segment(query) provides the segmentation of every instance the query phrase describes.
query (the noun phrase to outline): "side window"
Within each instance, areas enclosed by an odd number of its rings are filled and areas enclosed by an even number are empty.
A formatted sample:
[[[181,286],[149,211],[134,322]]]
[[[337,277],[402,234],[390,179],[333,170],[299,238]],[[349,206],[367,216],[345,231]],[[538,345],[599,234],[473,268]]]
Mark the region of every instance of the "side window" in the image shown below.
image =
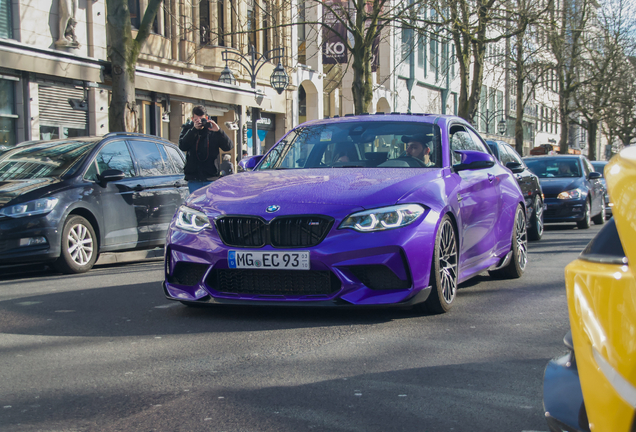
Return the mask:
[[[500,159],[501,163],[505,166],[507,163],[512,162],[514,161],[507,146],[499,144],[499,151]]]
[[[585,159],[584,159],[580,162],[582,162],[584,172],[586,177],[590,176],[588,175],[594,170],[590,167],[590,163]]]
[[[507,145],[503,145],[503,147],[505,147],[507,151],[510,156],[512,162],[515,162],[524,165],[522,160],[517,152],[512,147]]]
[[[116,141],[114,142],[110,142],[101,149],[96,157],[94,162],[87,172],[87,176],[91,173],[96,181],[97,175],[109,169],[115,169],[120,170],[124,173],[126,177],[135,177],[135,171],[132,159],[128,149],[128,147],[124,141]],[[94,173],[93,172],[93,166],[95,166]]]
[[[168,145],[164,147],[168,154],[169,158],[175,169],[177,174],[182,174],[184,171],[184,162],[182,157],[178,150]]]
[[[471,138],[471,142],[473,143],[473,147],[468,150],[472,150],[490,154],[490,153],[485,143],[478,134],[471,130],[467,130]]]
[[[156,143],[148,141],[131,141],[132,148],[137,160],[141,174],[141,176],[148,177],[167,175],[171,175],[171,171],[165,161],[164,161]]]
[[[461,157],[454,152],[457,150],[473,150],[474,145],[470,136],[466,130],[463,126],[456,125],[451,127],[450,132],[449,139],[452,162],[453,165],[457,164],[461,162]]]
[[[93,161],[88,168],[84,176],[84,179],[90,181],[96,182],[97,180],[97,165],[95,161]]]

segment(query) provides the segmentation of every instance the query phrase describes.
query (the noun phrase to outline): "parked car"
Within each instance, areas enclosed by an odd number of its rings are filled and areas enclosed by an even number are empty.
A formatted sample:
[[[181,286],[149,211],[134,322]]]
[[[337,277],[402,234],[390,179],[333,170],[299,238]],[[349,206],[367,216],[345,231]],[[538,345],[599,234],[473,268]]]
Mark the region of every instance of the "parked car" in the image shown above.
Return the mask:
[[[591,161],[594,171],[599,172],[602,176],[601,180],[607,192],[606,179],[605,181],[604,170],[608,162],[606,161]],[[609,193],[604,194],[605,206],[606,218],[610,218],[612,215],[612,207],[610,201]]]
[[[527,227],[528,225],[528,236],[530,240],[540,240],[543,233],[543,216],[544,198],[538,177],[528,169],[522,158],[512,146],[502,141],[487,140],[486,142],[497,159],[505,166],[511,170],[520,187],[525,200]]]
[[[449,311],[455,300],[458,283],[489,269],[494,277],[521,277],[528,259],[524,199],[512,173],[497,162],[478,133],[466,121],[454,116],[377,114],[326,119],[305,123],[292,130],[264,155],[241,160],[247,171],[223,178],[192,194],[173,219],[167,236],[164,291],[167,298],[192,306],[208,303],[233,304],[334,306],[345,305],[416,305],[420,309],[438,313]]]
[[[601,173],[595,172],[587,157],[580,155],[551,155],[547,156],[526,157],[524,160],[529,169],[538,176],[545,198],[546,208],[544,212],[544,223],[567,222],[576,222],[579,229],[585,229],[590,227],[592,220],[596,224],[605,224],[605,189],[601,180]]]
[[[107,252],[151,248],[163,245],[169,224],[176,211],[188,195],[188,187],[183,178],[184,155],[175,145],[158,137],[140,134],[110,133],[103,137],[73,138],[39,142],[17,147],[0,155],[0,265],[36,262],[47,262],[63,273],[80,273],[90,269],[101,252]]]
[[[591,431],[634,432],[636,413],[636,345],[633,338],[636,333],[636,280],[634,274],[636,259],[636,229],[633,222],[633,209],[636,205],[636,152],[629,146],[611,159],[605,172],[608,186],[614,205],[614,215],[588,245],[578,259],[569,264],[564,271],[569,315],[570,331],[565,338],[568,353],[549,362],[545,370],[543,392],[545,415],[551,431]]]

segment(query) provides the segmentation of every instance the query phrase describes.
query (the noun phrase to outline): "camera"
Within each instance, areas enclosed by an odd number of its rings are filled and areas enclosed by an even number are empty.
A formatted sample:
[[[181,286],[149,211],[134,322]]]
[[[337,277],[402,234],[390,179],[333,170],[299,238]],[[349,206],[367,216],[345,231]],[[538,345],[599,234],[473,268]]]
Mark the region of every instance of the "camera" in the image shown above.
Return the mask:
[[[200,122],[202,126],[207,127],[207,126],[209,122],[209,120],[207,118],[203,117],[200,120]]]

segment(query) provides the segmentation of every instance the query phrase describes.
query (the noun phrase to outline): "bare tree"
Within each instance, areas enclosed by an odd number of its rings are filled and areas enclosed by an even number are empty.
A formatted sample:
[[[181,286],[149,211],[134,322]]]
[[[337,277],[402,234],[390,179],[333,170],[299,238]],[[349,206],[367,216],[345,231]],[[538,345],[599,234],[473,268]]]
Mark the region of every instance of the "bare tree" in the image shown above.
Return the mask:
[[[621,66],[621,72],[616,82],[614,103],[609,107],[605,121],[605,125],[608,130],[605,135],[617,137],[623,146],[627,146],[633,144],[636,139],[636,57],[631,56],[624,59]],[[613,140],[608,143],[613,145]]]
[[[434,19],[418,19],[422,26],[441,26],[450,36],[454,43],[459,70],[460,84],[460,90],[458,104],[458,115],[470,121],[474,118],[477,112],[484,76],[484,69],[487,45],[512,37],[524,31],[529,23],[534,19],[528,1],[506,0],[428,0],[429,7],[436,12]],[[510,25],[517,22],[517,26]]]
[[[133,39],[130,13],[127,0],[106,0],[107,14],[108,56],[111,64],[112,86],[112,94],[109,109],[109,131],[120,131],[135,132],[138,128],[138,114],[135,99],[135,73],[136,65],[142,46],[149,36],[151,27],[163,0],[149,0],[148,4],[136,36]]]
[[[550,22],[547,27],[549,44],[555,64],[559,86],[559,117],[561,126],[559,146],[561,154],[569,154],[569,138],[571,117],[576,111],[574,96],[578,89],[582,84],[581,66],[584,59],[585,35],[594,13],[596,4],[594,0],[562,0],[551,3],[550,14]]]
[[[622,87],[626,85],[620,75],[629,75],[629,65],[626,61],[625,52],[629,47],[631,36],[636,28],[636,22],[633,17],[634,10],[630,10],[628,3],[624,0],[609,0],[603,4],[597,14],[596,25],[586,35],[580,74],[582,78],[581,84],[573,96],[573,100],[578,111],[586,121],[580,124],[587,130],[588,146],[588,159],[597,160],[597,138],[601,122],[606,119],[612,122],[616,110],[621,105],[630,101],[620,101],[623,91]]]

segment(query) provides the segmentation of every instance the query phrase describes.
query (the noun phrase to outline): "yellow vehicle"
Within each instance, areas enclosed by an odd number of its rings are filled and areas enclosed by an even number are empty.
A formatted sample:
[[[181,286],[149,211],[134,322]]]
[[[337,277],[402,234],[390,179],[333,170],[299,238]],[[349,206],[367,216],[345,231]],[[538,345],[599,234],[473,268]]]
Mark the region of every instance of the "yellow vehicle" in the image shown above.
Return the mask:
[[[636,432],[636,284],[634,273],[636,266],[636,146],[626,148],[613,158],[605,168],[606,181],[613,204],[613,217],[589,244],[578,259],[568,265],[565,270],[568,305],[571,332],[563,339],[571,351],[563,357],[551,361],[546,368],[544,379],[544,406],[546,418],[551,431]]]

